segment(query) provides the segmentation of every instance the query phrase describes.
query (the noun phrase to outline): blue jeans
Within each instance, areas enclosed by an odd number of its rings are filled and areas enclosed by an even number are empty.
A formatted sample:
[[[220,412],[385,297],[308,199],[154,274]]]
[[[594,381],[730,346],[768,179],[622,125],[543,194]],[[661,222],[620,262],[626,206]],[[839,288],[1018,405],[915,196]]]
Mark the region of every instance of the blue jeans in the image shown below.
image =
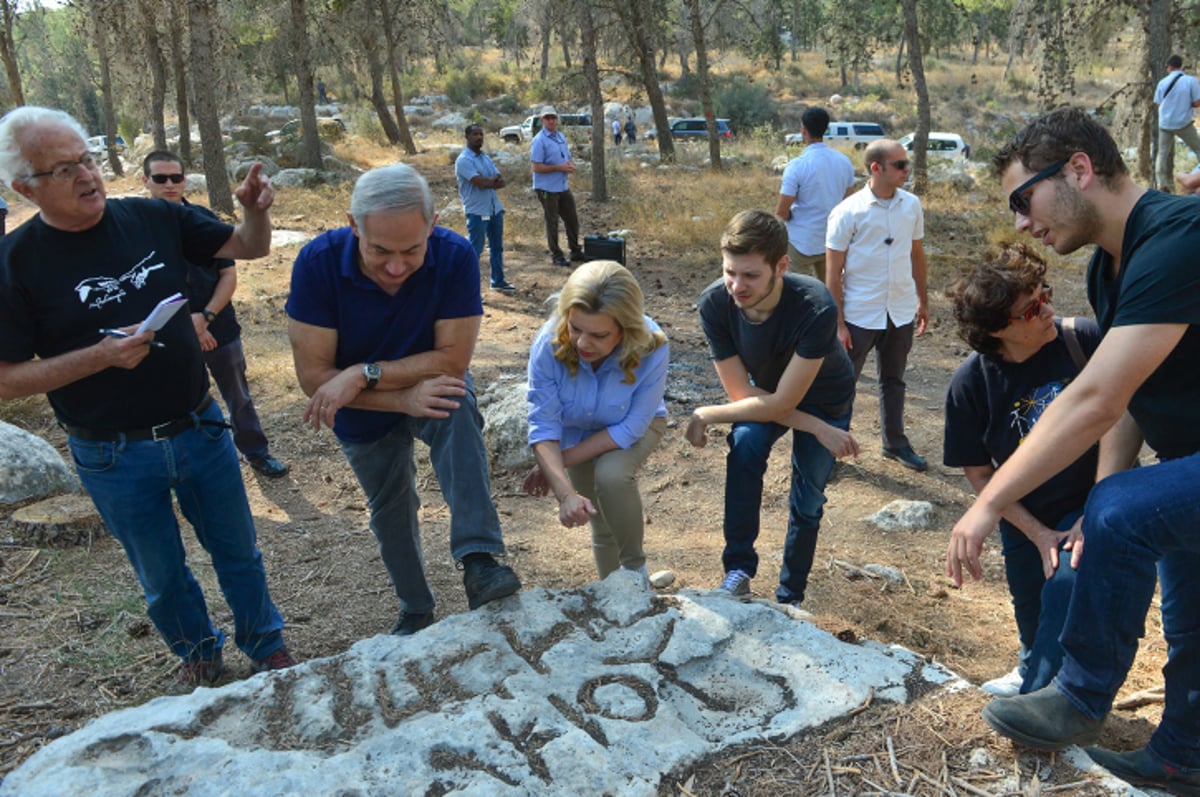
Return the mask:
[[[1193,455],[1119,473],[1100,482],[1090,494],[1084,513],[1085,547],[1061,642],[1066,655],[1054,684],[1076,708],[1096,720],[1107,714],[1135,656],[1155,587],[1156,568],[1161,583],[1163,628],[1168,647],[1168,660],[1163,670],[1166,685],[1163,717],[1148,746],[1166,762],[1184,771],[1200,772],[1200,489],[1200,454]]]
[[[246,363],[241,339],[237,338],[211,351],[204,352],[204,359],[228,410],[235,446],[246,458],[265,457],[269,452],[269,444],[256,411],[246,377]]]
[[[776,423],[745,422],[734,424],[727,439],[730,449],[727,455],[724,512],[725,545],[722,560],[725,571],[740,569],[752,577],[757,573],[758,556],[753,547],[759,533],[763,482],[772,446],[790,428]],[[816,546],[819,525],[826,499],[823,491],[834,465],[834,456],[811,434],[793,430],[792,471],[789,499],[789,517],[776,599],[781,602],[799,602],[803,600]],[[848,409],[841,418],[824,420],[841,429],[849,429],[851,413]]]
[[[222,648],[226,636],[212,625],[202,592],[185,560],[185,552],[172,502],[172,491],[203,548],[209,553],[220,587],[233,614],[236,646],[253,660],[265,658],[282,646],[283,619],[271,600],[235,448],[225,427],[199,425],[198,420],[222,421],[221,409],[214,403],[196,417],[196,427],[164,441],[95,442],[68,437],[78,476],[114,537],[122,544],[143,588],[151,620],[175,654],[188,661],[213,659]]]
[[[435,600],[425,578],[418,519],[420,502],[415,480],[413,441],[417,437],[429,446],[431,461],[450,512],[450,545],[452,557],[458,561],[473,553],[501,554],[505,551],[497,513],[491,499],[487,455],[482,434],[482,419],[476,407],[473,385],[468,375],[468,391],[457,410],[444,419],[401,416],[398,424],[384,437],[368,443],[341,442],[341,446],[366,495],[371,514],[370,526],[377,539],[382,559],[404,611],[421,613],[433,611]]]
[[[486,236],[490,259],[490,285],[495,288],[505,283],[503,263],[503,210],[485,221],[479,214],[466,214],[468,238],[478,257],[482,257]]]
[[[1061,667],[1063,653],[1059,640],[1077,573],[1069,565],[1070,552],[1061,552],[1060,565],[1051,579],[1044,579],[1041,557],[1036,545],[1018,529],[1002,519],[1000,525],[1006,574],[1021,646],[1020,670],[1023,680],[1020,693],[1035,691],[1048,685]],[[1078,510],[1065,516],[1057,526],[1058,530],[1069,530],[1083,510]]]

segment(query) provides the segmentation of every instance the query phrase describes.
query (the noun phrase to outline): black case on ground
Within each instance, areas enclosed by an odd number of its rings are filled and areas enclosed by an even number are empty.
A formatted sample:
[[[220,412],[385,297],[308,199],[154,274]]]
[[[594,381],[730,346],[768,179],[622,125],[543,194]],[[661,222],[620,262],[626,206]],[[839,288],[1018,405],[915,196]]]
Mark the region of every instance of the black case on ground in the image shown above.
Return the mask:
[[[625,266],[626,258],[625,238],[600,235],[585,235],[583,243],[584,259],[588,261],[597,260],[613,260]]]

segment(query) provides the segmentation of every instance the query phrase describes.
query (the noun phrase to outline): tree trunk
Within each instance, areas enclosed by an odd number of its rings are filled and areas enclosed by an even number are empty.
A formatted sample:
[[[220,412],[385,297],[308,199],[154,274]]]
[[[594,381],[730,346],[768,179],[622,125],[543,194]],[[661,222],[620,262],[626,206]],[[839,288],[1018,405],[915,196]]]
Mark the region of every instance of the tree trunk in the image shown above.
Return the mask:
[[[909,58],[914,87],[917,96],[918,118],[917,128],[914,136],[912,156],[914,160],[913,192],[923,196],[927,187],[927,145],[931,116],[930,103],[923,63],[923,47],[920,39],[917,14],[917,0],[902,0],[904,18],[905,36],[908,40]]]
[[[638,60],[647,97],[653,112],[661,162],[675,162],[675,152],[663,95],[659,84],[658,73],[652,48],[646,38],[646,25],[643,15],[642,0],[622,0],[618,7],[618,12],[630,45]]]
[[[386,100],[383,85],[383,67],[376,28],[369,26],[363,33],[364,49],[368,64],[371,84],[370,101],[376,112],[388,142],[394,146],[400,143],[400,132]]]
[[[106,13],[104,3],[96,3],[92,9],[94,16],[94,35],[101,80],[102,107],[105,119],[105,132],[107,144],[107,155],[110,166],[117,177],[124,176],[123,166],[116,148],[116,139],[118,128],[114,107],[110,60],[108,50],[108,32],[101,19]]]
[[[980,9],[978,13],[976,29],[976,33],[973,44],[972,66],[977,65],[980,49],[984,39],[987,30],[988,14],[986,10]]]
[[[1146,118],[1144,137],[1147,151],[1142,159],[1142,142],[1139,142],[1139,178],[1149,185],[1153,185],[1163,191],[1172,192],[1174,185],[1157,186],[1157,169],[1153,168],[1154,160],[1157,156],[1158,131],[1156,106],[1153,99],[1157,83],[1166,73],[1166,62],[1171,54],[1171,0],[1149,0],[1146,7],[1146,26],[1147,37],[1146,62],[1143,73],[1148,82],[1140,94],[1144,97],[1140,107],[1145,108]]]
[[[905,49],[907,30],[902,30],[899,40],[895,65],[895,77],[898,86],[903,86],[903,81],[902,69],[903,67],[903,56]]]
[[[544,82],[548,76],[550,43],[552,34],[552,8],[550,0],[546,0],[542,14],[539,19],[540,41],[540,62],[539,79]]]
[[[167,150],[164,114],[166,90],[166,70],[162,52],[158,43],[160,38],[155,7],[149,0],[139,0],[138,9],[141,19],[144,46],[151,76],[150,121],[155,150]]]
[[[16,14],[17,0],[0,0],[0,13],[2,17],[0,28],[0,58],[3,62],[6,74],[9,94],[14,108],[25,104],[23,92],[17,60],[17,53],[13,34],[13,30]]]
[[[321,170],[323,166],[319,133],[316,120],[314,83],[309,44],[307,33],[305,0],[290,0],[290,13],[292,56],[298,88],[302,142],[302,162],[307,168]]]
[[[721,170],[721,139],[717,133],[715,115],[713,110],[704,27],[698,0],[688,0],[690,11],[690,23],[693,42],[696,55],[698,81],[703,113],[706,121],[711,166],[715,170]],[[669,130],[665,136],[670,137]]]
[[[397,28],[396,10],[394,6],[389,9],[389,0],[379,0],[379,9],[382,19],[386,42],[390,77],[393,95],[393,104],[398,135],[398,142],[407,154],[415,155],[417,151],[403,108],[403,93],[402,82],[398,64],[398,46],[399,32]]]
[[[189,69],[193,78],[193,106],[200,133],[204,172],[206,180],[210,207],[217,212],[233,217],[234,209],[219,120],[219,108],[216,97],[219,80],[214,56],[216,52],[217,0],[187,0],[190,41]]]
[[[609,198],[607,189],[605,147],[609,132],[604,120],[604,103],[601,90],[598,65],[596,59],[596,33],[594,20],[590,4],[591,0],[578,0],[578,7],[581,26],[581,47],[583,54],[583,70],[588,89],[593,123],[591,140],[592,190],[591,201],[596,202],[607,202]]]
[[[178,152],[185,165],[191,166],[192,160],[186,65],[183,31],[186,15],[186,9],[182,4],[182,0],[172,0],[168,4],[172,67],[174,73],[176,110],[180,134]]]

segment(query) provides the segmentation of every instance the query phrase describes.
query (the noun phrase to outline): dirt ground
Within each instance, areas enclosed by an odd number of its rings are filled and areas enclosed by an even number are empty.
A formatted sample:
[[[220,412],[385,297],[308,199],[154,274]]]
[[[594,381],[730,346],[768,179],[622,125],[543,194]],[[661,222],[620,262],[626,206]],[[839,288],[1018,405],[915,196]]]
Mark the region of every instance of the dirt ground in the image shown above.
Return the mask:
[[[951,372],[964,355],[937,280],[931,280],[932,324],[910,356],[907,419],[912,443],[930,461],[929,473],[916,474],[880,457],[876,386],[871,363],[860,382],[853,429],[864,451],[857,459],[839,463],[832,481],[805,607],[818,625],[846,640],[873,639],[901,645],[944,664],[975,684],[1006,672],[1016,664],[1017,639],[994,537],[985,554],[987,580],[957,590],[943,573],[948,531],[972,498],[960,473],[941,466],[942,400]],[[272,481],[242,467],[274,596],[288,622],[287,641],[299,659],[312,659],[344,652],[356,640],[391,629],[398,608],[369,530],[363,496],[332,434],[301,425],[305,400],[292,371],[284,308],[294,246],[239,266],[238,308],[256,403],[276,456],[292,467],[289,476]],[[177,665],[147,621],[136,581],[117,543],[104,536],[79,549],[35,548],[24,541],[4,510],[0,524],[0,777],[47,742],[104,713],[162,695]],[[663,795],[912,794],[1098,793],[1095,785],[1060,759],[1017,750],[991,733],[977,716],[986,696],[973,691],[926,697],[909,706],[872,705],[853,717],[791,740],[771,741],[724,753],[666,779]],[[709,447],[694,450],[682,437],[692,407],[721,398],[694,307],[700,291],[719,273],[715,239],[709,251],[668,252],[647,228],[629,237],[629,263],[647,293],[647,308],[670,337],[673,361],[668,386],[670,430],[642,473],[649,571],[672,569],[676,581],[667,590],[716,587],[720,577],[724,428],[712,429]],[[545,255],[536,200],[522,187],[508,190],[507,273],[520,290],[511,296],[485,290],[485,316],[472,368],[480,393],[500,377],[522,375],[531,337],[546,315],[545,300],[566,277]],[[586,530],[559,527],[552,502],[521,493],[522,472],[493,470],[492,486],[513,565],[526,585],[571,589],[595,578]],[[448,511],[420,448],[424,553],[440,616],[467,610],[460,577],[448,552]],[[756,596],[772,597],[786,521],[787,446],[779,444],[766,479]],[[319,197],[281,195],[274,217],[277,227],[317,232],[343,223],[329,207],[345,206],[343,189]],[[983,242],[978,222],[943,214],[927,202],[930,260],[947,264]],[[928,500],[937,510],[932,528],[883,534],[861,520],[896,498]],[[1146,640],[1122,696],[1158,685],[1165,651],[1157,610],[1148,619]],[[1102,743],[1123,749],[1144,745],[1162,707],[1113,712]],[[65,439],[41,398],[0,404],[0,417],[42,435],[66,455]],[[191,559],[217,622],[227,630],[233,625],[207,560],[185,528]],[[448,209],[457,203],[445,154],[431,153],[414,159]],[[601,231],[626,226],[614,206],[595,206],[579,194],[584,230]],[[891,565],[906,576],[899,587],[856,576],[849,567],[870,563]],[[1078,274],[1055,283],[1062,313],[1085,310]],[[777,178],[763,170],[763,195],[730,202],[729,215],[747,205],[773,206]],[[249,664],[229,645],[230,678],[245,676]],[[999,778],[1017,774],[1021,791],[996,791]],[[977,747],[991,752],[985,763],[967,761]],[[464,231],[461,212],[444,218],[446,225]]]

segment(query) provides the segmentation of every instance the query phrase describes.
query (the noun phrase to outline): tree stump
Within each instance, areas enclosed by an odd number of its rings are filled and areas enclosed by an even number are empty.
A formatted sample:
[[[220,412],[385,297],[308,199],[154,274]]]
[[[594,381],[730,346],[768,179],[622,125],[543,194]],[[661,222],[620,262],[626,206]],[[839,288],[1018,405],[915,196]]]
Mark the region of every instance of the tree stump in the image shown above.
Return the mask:
[[[12,516],[15,541],[40,547],[67,547],[81,545],[90,545],[95,538],[107,536],[107,532],[93,502],[85,495],[69,494],[54,497],[30,504],[14,512]]]

